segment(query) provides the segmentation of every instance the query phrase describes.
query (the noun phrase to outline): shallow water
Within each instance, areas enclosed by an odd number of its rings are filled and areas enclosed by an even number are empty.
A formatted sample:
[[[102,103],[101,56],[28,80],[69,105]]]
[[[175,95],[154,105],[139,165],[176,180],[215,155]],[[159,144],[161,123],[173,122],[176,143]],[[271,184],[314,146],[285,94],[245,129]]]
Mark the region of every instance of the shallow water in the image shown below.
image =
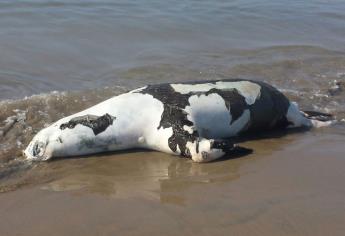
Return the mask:
[[[0,99],[13,98],[21,98],[25,96],[55,90],[81,90],[115,85],[134,86],[164,80],[183,80],[188,78],[199,79],[198,73],[210,73],[215,76],[224,72],[218,66],[223,66],[227,69],[252,62],[263,63],[261,59],[246,50],[278,46],[270,57],[284,57],[286,50],[283,46],[298,46],[298,58],[306,53],[321,52],[324,48],[343,52],[345,48],[344,44],[345,32],[344,2],[340,0],[314,0],[306,1],[294,0],[287,2],[283,0],[273,1],[244,0],[230,1],[166,1],[148,0],[132,2],[120,0],[116,1],[98,0],[56,0],[52,1],[42,0],[25,0],[15,1],[5,0],[0,2]],[[140,72],[154,70],[151,80],[142,76]],[[298,63],[300,59],[295,57],[291,63]],[[267,55],[264,50],[259,57]]]
[[[22,1],[0,1],[0,182],[1,214],[0,235],[14,234],[13,219],[21,214],[22,226],[19,231],[37,233],[36,220],[45,215],[46,227],[40,228],[42,234],[53,228],[57,235],[77,233],[92,234],[119,232],[123,235],[146,233],[177,233],[171,228],[181,228],[184,234],[221,235],[229,231],[239,234],[266,234],[322,235],[326,232],[333,232],[335,236],[344,231],[343,225],[339,220],[344,218],[344,180],[345,102],[345,4],[342,0],[276,1],[239,0],[235,1],[103,1],[26,0]],[[81,110],[113,96],[148,83],[218,79],[238,77],[265,81],[275,86],[306,110],[315,110],[334,114],[339,122],[333,127],[299,133],[257,135],[256,140],[248,140],[240,145],[252,148],[255,153],[238,158],[202,165],[160,153],[141,151],[105,154],[82,158],[65,159],[44,163],[27,163],[21,155],[21,151],[39,130],[60,118]],[[73,227],[54,228],[54,218],[42,209],[75,209],[75,214],[65,219],[74,222],[72,217],[93,221],[101,214],[95,209],[92,215],[83,214],[78,202],[98,206],[107,213],[100,224],[104,230],[80,228],[75,232],[70,231]],[[144,218],[139,210],[155,212],[137,228],[130,230],[129,220],[133,220],[130,214],[125,214],[126,208]],[[113,207],[124,211],[122,220],[106,210],[109,198]],[[35,220],[30,218],[34,205],[42,210]],[[116,223],[113,228],[106,222],[115,217]],[[49,204],[50,197],[56,200],[56,208]],[[209,228],[204,231],[198,230],[208,222]],[[155,225],[155,221],[163,223],[162,229]],[[181,212],[187,215],[180,219]],[[43,202],[35,202],[36,197]],[[203,219],[203,211],[207,212]]]

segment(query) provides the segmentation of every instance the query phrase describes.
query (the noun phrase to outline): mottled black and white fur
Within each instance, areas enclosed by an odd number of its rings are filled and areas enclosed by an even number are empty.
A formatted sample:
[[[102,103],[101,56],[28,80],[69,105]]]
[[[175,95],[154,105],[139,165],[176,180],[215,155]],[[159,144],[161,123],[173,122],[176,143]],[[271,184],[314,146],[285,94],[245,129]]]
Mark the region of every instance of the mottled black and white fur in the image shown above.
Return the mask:
[[[181,83],[149,85],[109,99],[88,109],[60,120],[39,132],[33,139],[24,152],[25,156],[31,160],[47,160],[53,157],[84,155],[95,153],[136,148],[145,148],[183,156],[191,159],[196,162],[207,162],[219,158],[233,150],[234,144],[228,139],[245,132],[261,132],[275,128],[324,126],[331,123],[329,115],[320,113],[305,113],[300,111],[295,103],[290,102],[284,95],[275,88],[263,82],[238,79],[227,80],[189,83]]]

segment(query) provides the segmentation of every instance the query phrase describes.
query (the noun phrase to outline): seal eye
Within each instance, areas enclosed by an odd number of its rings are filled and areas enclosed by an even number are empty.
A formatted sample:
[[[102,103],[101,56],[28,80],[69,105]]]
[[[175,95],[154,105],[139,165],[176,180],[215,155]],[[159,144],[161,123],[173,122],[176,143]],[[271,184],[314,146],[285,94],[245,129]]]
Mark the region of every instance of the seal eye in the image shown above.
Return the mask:
[[[36,142],[33,148],[33,156],[37,157],[41,157],[44,153],[44,145],[45,147],[44,143],[40,142]]]

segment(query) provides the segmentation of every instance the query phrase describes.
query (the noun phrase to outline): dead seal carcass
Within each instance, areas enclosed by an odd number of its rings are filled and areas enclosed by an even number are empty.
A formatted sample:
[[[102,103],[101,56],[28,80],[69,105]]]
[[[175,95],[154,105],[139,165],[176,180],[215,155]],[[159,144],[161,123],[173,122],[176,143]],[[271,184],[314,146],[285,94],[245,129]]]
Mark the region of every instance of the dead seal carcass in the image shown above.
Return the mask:
[[[295,103],[289,101],[281,92],[266,83],[251,80],[233,79],[216,81],[185,83],[178,83],[149,85],[109,99],[90,108],[73,115],[61,119],[50,126],[40,131],[33,139],[24,152],[25,156],[31,160],[47,160],[53,157],[85,155],[95,153],[136,148],[145,148],[183,156],[191,159],[196,162],[206,162],[214,160],[228,153],[233,149],[234,145],[229,138],[245,132],[260,132],[276,128],[325,126],[331,123],[331,116],[322,113],[312,112],[301,112]]]

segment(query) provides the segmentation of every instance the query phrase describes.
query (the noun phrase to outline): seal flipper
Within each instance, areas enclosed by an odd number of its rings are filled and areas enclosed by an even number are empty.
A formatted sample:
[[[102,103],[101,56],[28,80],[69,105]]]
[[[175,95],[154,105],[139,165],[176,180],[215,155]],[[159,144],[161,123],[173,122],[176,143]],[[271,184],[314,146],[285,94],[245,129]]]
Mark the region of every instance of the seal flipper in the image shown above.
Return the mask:
[[[312,127],[314,127],[318,128],[328,126],[333,124],[337,121],[336,120],[333,115],[326,113],[319,112],[315,111],[305,111],[301,112],[304,117],[307,118],[312,125]]]
[[[332,114],[325,113],[314,111],[303,111],[303,115],[307,118],[310,119],[324,122],[329,121],[335,120],[334,119],[334,118]]]
[[[223,151],[225,155],[226,154],[229,154],[231,150],[233,150],[235,147],[234,143],[231,140],[227,139],[214,139],[211,146],[212,149],[219,149]]]
[[[300,127],[305,127],[310,128],[315,127],[317,128],[331,125],[336,122],[336,121],[331,114],[324,113],[313,111],[300,111],[296,102],[290,102],[290,105],[286,115],[287,122],[288,121],[291,125],[287,127],[291,127],[289,128]]]
[[[193,161],[198,162],[209,162],[215,160],[224,156],[225,155],[230,153],[230,151],[234,149],[235,145],[230,140],[222,139],[215,139],[198,138],[193,142],[187,142],[186,147],[188,151],[187,156],[189,156]]]

